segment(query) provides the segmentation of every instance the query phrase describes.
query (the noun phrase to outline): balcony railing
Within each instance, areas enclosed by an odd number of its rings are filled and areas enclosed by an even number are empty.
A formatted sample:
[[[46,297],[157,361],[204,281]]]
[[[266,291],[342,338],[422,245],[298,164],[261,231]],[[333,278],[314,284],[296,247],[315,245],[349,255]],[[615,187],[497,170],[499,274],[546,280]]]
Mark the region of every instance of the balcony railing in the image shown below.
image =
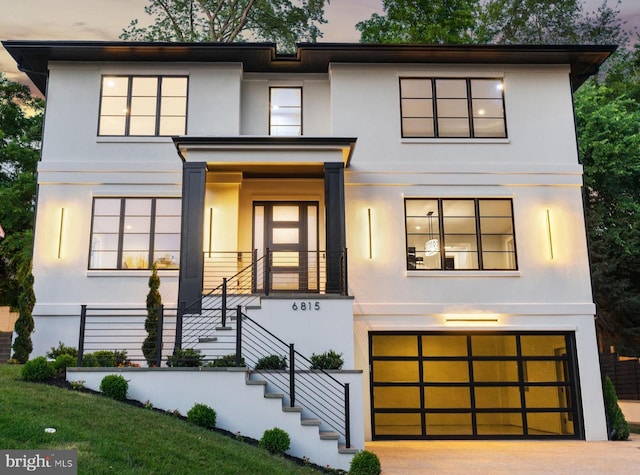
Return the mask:
[[[227,292],[232,295],[243,294],[268,294],[272,292],[336,294],[347,295],[347,279],[346,250],[338,252],[320,251],[274,251],[267,249],[264,255],[259,255],[257,250],[251,251],[203,252],[203,294],[214,292],[222,286],[225,279],[229,282],[232,277],[242,273],[244,277],[227,286]]]

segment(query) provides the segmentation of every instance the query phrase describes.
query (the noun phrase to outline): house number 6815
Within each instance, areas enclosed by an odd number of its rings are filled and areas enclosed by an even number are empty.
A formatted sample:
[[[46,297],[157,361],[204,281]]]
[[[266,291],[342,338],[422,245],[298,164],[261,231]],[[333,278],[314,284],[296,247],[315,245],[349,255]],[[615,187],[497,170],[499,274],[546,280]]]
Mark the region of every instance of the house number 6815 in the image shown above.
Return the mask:
[[[300,302],[294,302],[292,305],[292,310],[297,311],[297,310],[306,311],[316,311],[320,310],[320,304],[318,301],[312,302],[308,302],[302,301]]]

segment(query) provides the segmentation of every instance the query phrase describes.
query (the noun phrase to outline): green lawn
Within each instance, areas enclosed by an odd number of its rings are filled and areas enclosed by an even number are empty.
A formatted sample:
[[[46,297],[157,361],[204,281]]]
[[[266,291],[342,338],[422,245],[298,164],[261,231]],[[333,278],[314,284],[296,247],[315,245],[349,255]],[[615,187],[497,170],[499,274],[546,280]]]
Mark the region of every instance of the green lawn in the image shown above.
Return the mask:
[[[0,365],[0,449],[78,449],[78,474],[115,474],[119,475],[174,474],[196,475],[203,474],[301,474],[320,473],[311,467],[297,465],[285,458],[273,456],[259,448],[193,425],[183,420],[155,411],[139,408],[98,395],[58,388],[50,385],[24,382],[19,379],[22,365]],[[47,427],[56,428],[55,434],[45,433]]]

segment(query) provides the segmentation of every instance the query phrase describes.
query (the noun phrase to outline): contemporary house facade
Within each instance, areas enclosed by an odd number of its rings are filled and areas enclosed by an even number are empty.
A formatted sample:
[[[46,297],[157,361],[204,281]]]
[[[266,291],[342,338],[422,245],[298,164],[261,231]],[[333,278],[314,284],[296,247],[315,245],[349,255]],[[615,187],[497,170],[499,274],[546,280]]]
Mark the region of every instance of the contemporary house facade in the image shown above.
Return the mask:
[[[39,166],[34,262],[36,296],[34,354],[42,354],[60,341],[70,344],[78,341],[82,305],[105,308],[143,307],[152,263],[159,269],[163,302],[181,315],[164,349],[195,348],[211,360],[226,353],[215,345],[221,335],[194,333],[212,303],[201,297],[225,283],[224,300],[214,292],[216,307],[237,308],[306,356],[331,349],[343,354],[346,369],[360,370],[358,396],[349,403],[361,413],[356,430],[366,440],[456,438],[572,438],[603,441],[607,436],[598,360],[583,203],[583,183],[574,123],[572,94],[616,48],[603,46],[393,46],[349,44],[303,44],[291,55],[278,54],[270,44],[190,44],[93,42],[5,41],[4,46],[47,98],[42,157]]]

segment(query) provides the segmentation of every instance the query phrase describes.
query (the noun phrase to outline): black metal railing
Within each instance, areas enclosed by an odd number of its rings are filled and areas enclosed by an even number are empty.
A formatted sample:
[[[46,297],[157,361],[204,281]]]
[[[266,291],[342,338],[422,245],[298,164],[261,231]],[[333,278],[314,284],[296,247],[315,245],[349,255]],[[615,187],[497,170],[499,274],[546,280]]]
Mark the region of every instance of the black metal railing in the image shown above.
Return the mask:
[[[294,348],[294,344],[285,342],[237,308],[235,348],[236,365],[255,369],[263,358],[275,355],[286,358],[287,370],[254,370],[265,380],[286,395],[290,407],[301,406],[332,428],[344,438],[346,447],[350,448],[350,406],[349,383],[342,383],[322,369],[312,369],[313,363]]]
[[[249,270],[253,273],[252,278],[240,283],[238,279],[233,286],[227,286],[230,293],[259,293],[267,295],[271,292],[314,293],[347,295],[347,258],[346,249],[338,252],[322,251],[278,251],[267,249],[264,255],[259,255],[257,250],[250,252],[245,251],[235,252],[203,252],[203,294],[214,292],[220,288],[226,278],[228,283],[234,277]]]
[[[147,317],[148,308],[122,308],[90,307],[86,305],[81,305],[80,326],[78,349],[78,366],[87,366],[91,364],[104,366],[109,357],[108,352],[112,353],[114,358],[113,365],[134,366],[145,364],[149,366],[161,366],[173,352],[174,348],[178,309],[161,306],[156,309],[157,313],[156,334],[155,348],[146,356],[143,351],[143,346],[148,333],[145,327],[145,321]]]

